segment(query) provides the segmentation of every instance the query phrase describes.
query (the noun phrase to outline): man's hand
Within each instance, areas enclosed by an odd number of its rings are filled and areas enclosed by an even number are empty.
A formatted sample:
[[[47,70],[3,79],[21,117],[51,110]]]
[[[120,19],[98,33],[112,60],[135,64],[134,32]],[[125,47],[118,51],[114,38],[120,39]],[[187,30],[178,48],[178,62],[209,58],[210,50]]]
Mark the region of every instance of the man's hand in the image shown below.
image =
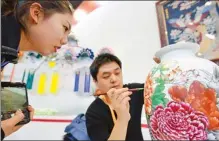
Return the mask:
[[[111,89],[107,92],[107,94],[111,102],[111,105],[112,107],[116,112],[118,119],[119,120],[125,122],[123,121],[128,122],[130,119],[130,114],[129,112],[130,106],[129,104],[130,98],[129,96],[133,93],[129,91],[128,92],[128,88],[124,88],[118,89],[113,88]]]
[[[12,118],[5,120],[1,121],[1,127],[3,130],[5,134],[5,138],[6,137],[20,129],[23,125],[17,125],[17,126],[15,125],[24,119],[24,115],[21,110],[18,110]],[[30,106],[28,106],[28,109],[30,113],[30,118],[32,121],[34,113],[34,109]]]

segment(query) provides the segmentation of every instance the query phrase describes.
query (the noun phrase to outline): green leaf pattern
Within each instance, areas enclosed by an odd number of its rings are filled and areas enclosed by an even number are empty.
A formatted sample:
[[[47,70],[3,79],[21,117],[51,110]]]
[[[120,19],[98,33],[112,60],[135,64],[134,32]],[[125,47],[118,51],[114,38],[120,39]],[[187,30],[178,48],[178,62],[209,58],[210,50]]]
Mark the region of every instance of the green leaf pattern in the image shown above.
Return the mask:
[[[165,82],[169,79],[167,78],[166,78],[165,74],[166,74],[168,70],[169,72],[169,68],[166,68],[164,64],[160,63],[157,67],[153,68],[152,73],[152,77],[155,81],[157,85],[156,86],[154,90],[153,95],[151,97],[152,105],[152,109],[156,108],[157,105],[161,105],[166,107],[166,106],[169,101],[165,96],[167,95],[164,93],[165,87]]]

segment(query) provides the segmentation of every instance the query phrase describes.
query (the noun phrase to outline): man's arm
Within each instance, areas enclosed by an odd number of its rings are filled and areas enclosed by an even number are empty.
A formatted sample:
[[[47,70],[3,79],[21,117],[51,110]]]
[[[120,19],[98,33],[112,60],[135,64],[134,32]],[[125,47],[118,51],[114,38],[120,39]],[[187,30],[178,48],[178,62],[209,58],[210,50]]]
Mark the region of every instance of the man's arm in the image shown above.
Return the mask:
[[[115,124],[110,136],[108,140],[125,140],[126,138],[127,130],[128,126],[128,122],[130,122],[125,120],[120,120],[118,119]]]
[[[110,106],[116,111],[117,115],[117,120],[115,123],[114,127],[108,140],[124,140],[126,139],[128,124],[131,117],[129,112],[130,108],[129,101],[131,100],[129,96],[133,93],[131,92],[130,91],[129,93],[128,88],[117,89],[111,88],[107,93],[107,95],[110,100]]]
[[[88,134],[91,140],[94,141],[118,140],[125,140],[126,138],[128,123],[130,119],[129,109],[130,107],[129,103],[130,99],[129,95],[132,93],[128,91],[128,88],[117,89],[111,88],[107,93],[107,95],[110,100],[110,106],[115,110],[117,115],[117,119],[113,128],[112,131],[109,131],[109,127],[107,127],[111,124],[112,126],[112,123],[108,123],[111,121],[106,119],[112,115],[108,113],[108,109],[107,108],[103,108],[104,105],[97,105],[92,103],[90,107],[88,109],[86,113],[86,123]]]

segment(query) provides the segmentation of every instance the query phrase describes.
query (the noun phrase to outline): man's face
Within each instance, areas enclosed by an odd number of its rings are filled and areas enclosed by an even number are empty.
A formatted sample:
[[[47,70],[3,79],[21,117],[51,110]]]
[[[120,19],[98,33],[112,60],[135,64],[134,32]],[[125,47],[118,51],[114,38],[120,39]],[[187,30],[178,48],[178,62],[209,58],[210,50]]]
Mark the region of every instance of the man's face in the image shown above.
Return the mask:
[[[97,87],[101,92],[105,93],[109,91],[109,89],[114,88],[119,89],[117,88],[122,88],[123,86],[123,82],[122,71],[118,64],[115,62],[109,62],[111,63],[107,63],[101,66],[100,66],[97,76],[97,81],[95,82]]]

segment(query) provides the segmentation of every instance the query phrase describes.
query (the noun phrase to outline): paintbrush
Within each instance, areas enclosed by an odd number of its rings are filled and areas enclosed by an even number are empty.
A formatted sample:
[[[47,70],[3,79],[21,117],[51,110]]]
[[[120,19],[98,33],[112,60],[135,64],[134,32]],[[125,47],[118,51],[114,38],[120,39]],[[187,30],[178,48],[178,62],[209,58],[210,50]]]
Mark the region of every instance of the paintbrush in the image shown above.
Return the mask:
[[[135,91],[144,90],[144,88],[134,88],[132,89],[128,89],[128,91],[135,92]],[[94,96],[107,95],[107,93],[98,94],[96,93],[95,92]]]

